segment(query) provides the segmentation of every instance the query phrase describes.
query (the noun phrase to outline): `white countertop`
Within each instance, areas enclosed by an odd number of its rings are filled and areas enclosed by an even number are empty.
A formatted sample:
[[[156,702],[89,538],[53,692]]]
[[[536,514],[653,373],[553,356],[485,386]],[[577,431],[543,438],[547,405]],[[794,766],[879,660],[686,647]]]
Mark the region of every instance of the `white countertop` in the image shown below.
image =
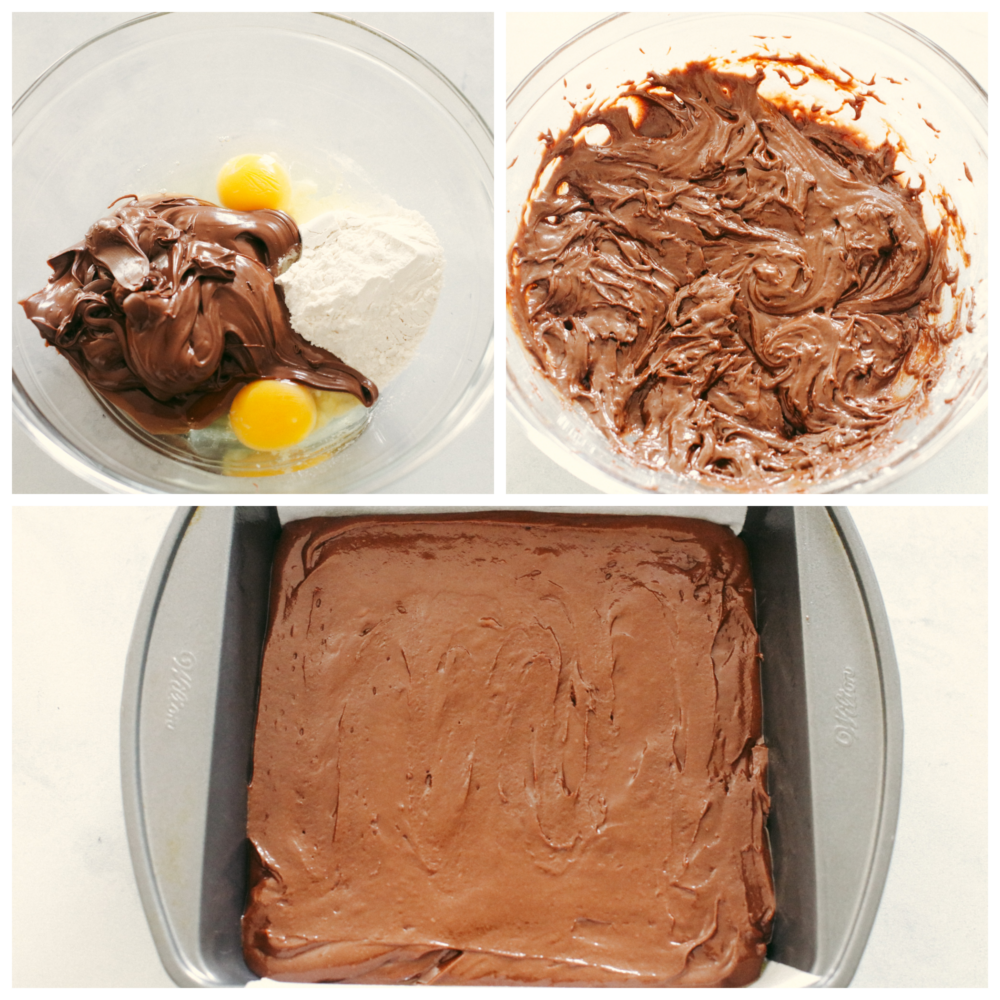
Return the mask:
[[[488,13],[442,14],[391,14],[363,13],[347,14],[403,42],[443,72],[469,99],[492,129],[494,124],[493,15]],[[418,468],[377,493],[492,493],[494,476],[493,407],[489,402],[482,413],[449,445]],[[13,14],[13,95],[17,98],[49,65],[77,46],[137,13]],[[13,466],[12,489],[15,494],[94,493],[103,492],[78,478],[41,450],[15,420],[13,431]]]
[[[886,494],[987,493],[987,415],[984,409],[977,419],[922,466],[879,491]],[[550,52],[610,13],[591,12],[548,14],[507,14],[506,90],[507,94]],[[529,439],[512,409],[507,407],[507,494],[598,494],[602,492],[559,465]],[[892,12],[893,17],[930,38],[956,58],[986,89],[987,83],[987,15],[983,13],[908,14]]]
[[[15,507],[13,514],[13,928],[14,984],[18,986],[170,986],[155,950],[138,897],[126,842],[119,776],[119,711],[125,656],[142,587],[173,509],[128,501],[85,507]],[[986,982],[986,507],[891,507],[867,505],[851,508],[875,568],[890,619],[901,678],[905,732],[903,787],[896,846],[882,903],[854,986],[984,986]]]

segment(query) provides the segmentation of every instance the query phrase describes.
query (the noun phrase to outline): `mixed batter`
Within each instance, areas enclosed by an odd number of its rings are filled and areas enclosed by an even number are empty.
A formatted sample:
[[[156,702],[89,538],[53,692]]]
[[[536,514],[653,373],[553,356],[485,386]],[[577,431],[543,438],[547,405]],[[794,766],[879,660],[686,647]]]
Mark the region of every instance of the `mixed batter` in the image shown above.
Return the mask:
[[[917,192],[896,181],[895,151],[887,144],[875,149],[799,110],[778,107],[757,94],[763,71],[752,78],[720,73],[707,64],[695,64],[625,89],[615,101],[579,109],[566,133],[549,141],[509,257],[509,306],[515,327],[545,375],[586,410],[612,443],[639,464],[733,489],[801,488],[871,459],[902,419],[921,403],[942,369],[944,347],[957,331],[938,316],[943,287],[957,280],[946,259],[947,222],[928,232]]]
[[[263,659],[248,812],[253,871],[242,935],[247,963],[257,974],[283,980],[604,986],[745,985],[759,975],[775,907],[764,822],[768,811],[753,592],[746,548],[726,527],[681,518],[496,513],[325,518],[294,522],[285,529],[275,561],[270,626]]]

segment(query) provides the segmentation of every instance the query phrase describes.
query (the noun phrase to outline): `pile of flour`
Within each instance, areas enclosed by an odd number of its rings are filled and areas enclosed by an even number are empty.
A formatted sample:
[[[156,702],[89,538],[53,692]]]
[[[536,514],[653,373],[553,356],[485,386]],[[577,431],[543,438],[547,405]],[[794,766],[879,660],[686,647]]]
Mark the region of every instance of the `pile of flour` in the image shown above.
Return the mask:
[[[370,378],[380,388],[410,363],[428,326],[442,286],[444,254],[433,230],[418,212],[396,207],[382,214],[364,215],[345,209],[326,213],[301,227],[302,255],[277,281],[283,289],[293,328],[306,340],[329,351]]]

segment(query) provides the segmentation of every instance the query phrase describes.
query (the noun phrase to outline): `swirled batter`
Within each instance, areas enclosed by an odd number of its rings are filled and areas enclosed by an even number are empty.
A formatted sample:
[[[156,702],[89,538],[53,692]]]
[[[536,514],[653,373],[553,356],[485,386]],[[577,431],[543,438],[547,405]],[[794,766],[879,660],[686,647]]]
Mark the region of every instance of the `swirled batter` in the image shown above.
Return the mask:
[[[254,853],[249,904],[243,922],[245,957],[254,972],[284,980],[548,985],[743,985],[758,976],[775,907],[764,823],[768,808],[752,589],[746,550],[727,528],[678,518],[492,513],[306,520],[286,528],[275,563],[270,627],[263,662],[247,826]]]
[[[374,383],[326,350],[308,343],[294,331],[274,283],[281,261],[300,248],[299,228],[286,213],[270,210],[239,213],[189,196],[132,199],[92,226],[83,241],[48,260],[54,273],[46,286],[20,304],[42,334],[92,387],[152,433],[180,433],[207,426],[226,412],[241,387],[259,378],[291,380],[316,389],[351,393],[369,407],[378,396]]]
[[[797,110],[779,108],[757,94],[763,71],[752,78],[720,73],[706,63],[630,85],[613,101],[579,109],[565,134],[551,137],[509,256],[509,306],[516,329],[546,376],[583,407],[612,443],[638,463],[733,489],[797,488],[869,460],[904,416],[918,406],[942,369],[945,346],[957,333],[956,324],[938,322],[942,288],[957,279],[946,263],[947,217],[933,234],[924,225],[918,194],[895,180],[895,152],[886,144],[875,150]]]

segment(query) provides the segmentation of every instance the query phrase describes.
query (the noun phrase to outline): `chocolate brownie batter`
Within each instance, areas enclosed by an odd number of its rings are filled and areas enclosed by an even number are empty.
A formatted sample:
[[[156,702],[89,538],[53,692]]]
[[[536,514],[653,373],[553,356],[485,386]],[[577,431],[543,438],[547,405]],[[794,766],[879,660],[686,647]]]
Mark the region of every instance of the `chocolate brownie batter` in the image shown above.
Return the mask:
[[[375,384],[325,350],[308,343],[294,331],[274,283],[281,261],[300,249],[299,229],[290,217],[279,211],[236,212],[190,197],[155,197],[130,200],[90,228],[84,240],[48,260],[54,273],[47,286],[21,303],[47,342],[56,347],[90,385],[152,433],[179,433],[206,426],[225,413],[242,385],[261,378],[287,379],[318,389],[352,393],[368,407],[378,398]]]
[[[957,278],[946,262],[947,215],[933,234],[925,227],[917,192],[897,182],[893,148],[872,149],[799,108],[780,108],[757,94],[763,71],[751,78],[721,73],[701,63],[627,87],[617,99],[578,109],[565,135],[550,137],[509,258],[509,305],[514,325],[542,371],[565,395],[581,404],[615,447],[643,465],[733,489],[800,488],[869,460],[942,371],[945,345],[958,333],[957,324],[938,321],[942,287]]]
[[[768,808],[752,589],[746,550],[726,527],[678,518],[491,513],[306,520],[286,528],[275,563],[270,627],[263,661],[248,822],[253,858],[249,904],[243,921],[244,956],[255,973],[285,980],[553,985],[743,985],[759,975],[774,908],[765,825]]]

